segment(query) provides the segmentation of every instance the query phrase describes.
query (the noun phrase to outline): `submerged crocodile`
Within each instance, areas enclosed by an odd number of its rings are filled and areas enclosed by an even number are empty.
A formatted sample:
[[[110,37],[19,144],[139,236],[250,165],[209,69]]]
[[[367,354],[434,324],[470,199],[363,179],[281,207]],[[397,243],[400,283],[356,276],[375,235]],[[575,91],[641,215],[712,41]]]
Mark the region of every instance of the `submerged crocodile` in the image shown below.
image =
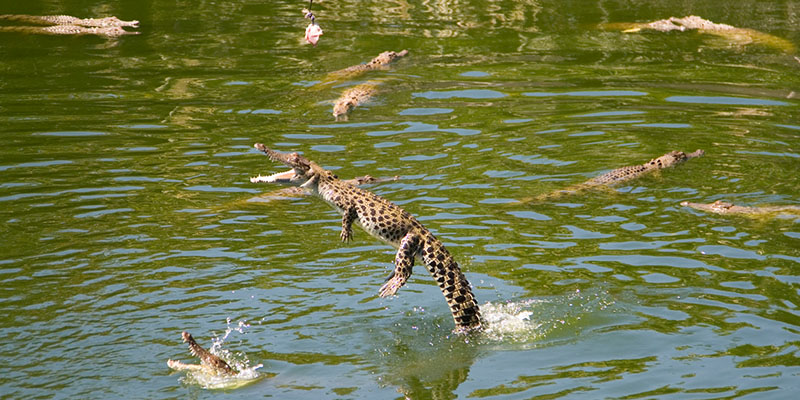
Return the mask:
[[[795,215],[800,216],[800,206],[793,205],[779,206],[763,206],[755,207],[734,205],[734,204],[718,200],[713,203],[697,203],[686,201],[681,202],[680,205],[702,211],[707,212],[725,215],[738,215],[757,218],[761,218],[772,217],[780,215]]]
[[[181,333],[183,341],[188,344],[190,353],[194,356],[200,358],[201,364],[186,364],[176,360],[168,360],[167,365],[171,368],[179,371],[186,370],[199,371],[211,375],[235,375],[237,372],[224,361],[201,346],[196,342],[190,333],[185,331]]]
[[[349,112],[360,105],[370,100],[378,91],[377,82],[367,82],[348,89],[338,98],[334,104],[332,113],[336,120],[346,120]]]
[[[271,160],[285,164],[292,170],[271,175],[251,178],[251,182],[276,183],[301,187],[314,193],[342,214],[341,240],[346,242],[352,239],[354,221],[371,235],[398,249],[395,259],[395,268],[379,292],[380,297],[392,296],[406,283],[411,274],[416,258],[421,259],[444,295],[456,325],[455,333],[466,333],[481,329],[480,311],[469,283],[452,256],[437,238],[411,215],[400,207],[377,195],[339,180],[337,176],[297,153],[278,153],[257,142],[255,148],[265,153]]]
[[[546,194],[537,197],[536,200],[546,200],[555,198],[565,194],[571,194],[588,189],[606,186],[611,186],[642,177],[647,174],[680,164],[690,159],[699,157],[705,154],[703,150],[698,149],[694,152],[686,154],[680,151],[673,151],[640,165],[627,166],[615,169],[577,185],[575,185]]]
[[[388,69],[390,64],[396,60],[405,56],[409,53],[406,49],[399,52],[389,51],[381,53],[366,64],[359,64],[337,71],[328,74],[326,78],[323,80],[323,84],[328,84],[336,81],[355,78],[369,71],[378,70],[383,70]]]
[[[27,15],[0,15],[0,20],[5,20],[51,26],[0,26],[0,32],[16,32],[32,34],[61,35],[96,35],[111,38],[127,35],[135,35],[140,33],[135,31],[126,31],[122,27],[138,27],[139,22],[135,20],[131,21],[123,21],[114,16],[102,18],[80,18],[64,15],[41,16]]]
[[[792,54],[795,50],[795,46],[787,40],[756,30],[744,28],[739,28],[726,24],[716,23],[698,16],[691,15],[681,18],[672,17],[646,23],[615,23],[604,25],[610,29],[622,29],[624,33],[632,33],[647,30],[652,30],[662,32],[696,30],[702,33],[715,35],[740,45],[745,45],[756,43],[776,48]]]

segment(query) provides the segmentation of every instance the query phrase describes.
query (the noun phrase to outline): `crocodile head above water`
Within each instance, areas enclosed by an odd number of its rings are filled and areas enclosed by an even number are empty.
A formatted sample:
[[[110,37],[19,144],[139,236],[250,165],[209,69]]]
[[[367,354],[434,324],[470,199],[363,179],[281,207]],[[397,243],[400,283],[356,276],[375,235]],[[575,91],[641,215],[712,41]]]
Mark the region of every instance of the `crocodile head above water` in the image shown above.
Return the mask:
[[[174,360],[169,359],[167,363],[170,368],[177,370],[190,370],[201,371],[213,375],[233,375],[237,372],[232,368],[223,360],[210,352],[198,344],[189,332],[183,331],[182,336],[183,342],[188,343],[190,353],[194,356],[200,358],[201,364],[187,364]]]
[[[672,151],[660,157],[651,160],[647,164],[654,168],[661,169],[671,167],[681,163],[688,160],[692,158],[699,157],[706,153],[702,150],[699,149],[694,152],[688,154],[681,151]]]
[[[381,53],[370,61],[369,64],[375,67],[381,66],[385,66],[391,63],[395,60],[399,58],[403,57],[408,54],[408,50],[403,50],[399,52],[388,51]]]
[[[796,215],[800,216],[800,206],[795,205],[771,206],[741,206],[719,200],[712,203],[697,203],[686,201],[680,203],[681,206],[688,207],[701,211],[718,214],[727,215],[738,215],[752,217],[768,217],[780,215]]]
[[[735,206],[731,203],[726,202],[719,200],[712,203],[696,203],[685,201],[680,203],[681,206],[690,207],[699,210],[719,214],[730,213],[731,208],[740,206]]]
[[[377,91],[377,83],[371,83],[367,83],[361,84],[346,90],[334,104],[333,109],[333,116],[338,120],[347,120],[346,116],[350,111],[371,99]]]
[[[296,186],[307,189],[313,190],[321,176],[337,178],[335,175],[297,153],[280,153],[272,150],[260,143],[256,143],[255,148],[265,153],[273,161],[280,162],[291,168],[289,171],[282,172],[266,176],[259,176],[251,179],[251,182],[257,182],[276,183],[285,185]]]

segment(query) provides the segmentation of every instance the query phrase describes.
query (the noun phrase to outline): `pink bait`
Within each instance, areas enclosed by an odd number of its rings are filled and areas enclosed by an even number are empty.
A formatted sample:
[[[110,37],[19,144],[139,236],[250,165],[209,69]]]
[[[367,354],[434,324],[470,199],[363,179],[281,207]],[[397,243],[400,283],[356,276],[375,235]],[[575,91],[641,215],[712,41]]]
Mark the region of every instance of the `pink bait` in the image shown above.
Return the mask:
[[[315,46],[319,40],[319,38],[323,33],[322,29],[317,24],[312,22],[306,29],[305,34],[305,40],[309,43]]]

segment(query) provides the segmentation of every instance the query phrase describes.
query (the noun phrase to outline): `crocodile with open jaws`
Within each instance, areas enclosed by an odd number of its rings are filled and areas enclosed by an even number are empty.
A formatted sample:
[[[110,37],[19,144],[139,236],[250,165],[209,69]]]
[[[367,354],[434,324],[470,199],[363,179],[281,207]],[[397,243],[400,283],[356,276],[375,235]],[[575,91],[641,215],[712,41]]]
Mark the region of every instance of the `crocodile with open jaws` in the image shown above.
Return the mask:
[[[34,34],[59,35],[95,35],[113,38],[125,35],[135,35],[140,33],[135,31],[127,31],[122,27],[138,27],[139,22],[135,20],[131,21],[123,21],[114,16],[101,18],[80,18],[64,15],[39,16],[31,15],[0,15],[0,20],[5,20],[51,26],[0,26],[0,32],[16,32]]]
[[[181,333],[183,341],[188,344],[190,353],[194,356],[200,358],[201,364],[188,364],[175,360],[168,360],[167,365],[171,368],[178,371],[186,370],[201,371],[210,375],[235,375],[237,372],[224,361],[201,346],[196,342],[190,333],[185,331]]]
[[[697,203],[686,201],[681,202],[680,205],[702,211],[707,212],[725,215],[738,215],[756,218],[766,218],[781,215],[793,215],[800,216],[800,206],[793,205],[777,206],[760,206],[756,207],[744,206],[740,206],[719,200],[712,203]]]
[[[389,65],[396,60],[405,56],[408,54],[408,50],[403,50],[399,52],[387,51],[381,53],[370,61],[368,63],[355,65],[344,69],[329,73],[322,82],[322,84],[329,84],[338,81],[355,78],[369,71],[388,69]]]
[[[536,197],[535,200],[540,201],[553,199],[565,194],[572,194],[583,190],[601,187],[611,186],[635,179],[647,174],[666,168],[674,166],[693,158],[700,157],[706,153],[699,149],[694,152],[688,154],[680,151],[673,151],[640,165],[627,166],[615,169],[596,177],[590,179],[580,184],[557,190],[553,192]],[[521,202],[526,202],[531,199],[525,199]]]
[[[296,198],[311,194],[311,193],[303,188],[295,186],[289,186],[266,193],[260,195],[246,200],[249,203],[264,203],[276,200]],[[400,180],[399,176],[376,178],[370,175],[365,175],[358,177],[341,181],[351,185],[359,186],[367,184]]]
[[[455,332],[460,334],[480,330],[482,325],[479,308],[469,283],[452,256],[434,235],[405,210],[383,198],[367,191],[339,180],[337,176],[297,153],[278,153],[257,142],[254,147],[263,152],[273,161],[280,162],[291,168],[291,170],[267,176],[251,177],[251,182],[275,183],[302,187],[310,191],[334,207],[342,216],[341,239],[346,242],[352,239],[354,221],[371,235],[398,249],[395,259],[395,268],[378,293],[382,297],[394,295],[406,282],[411,274],[416,258],[420,258],[424,263],[441,290],[448,304],[456,325]]]

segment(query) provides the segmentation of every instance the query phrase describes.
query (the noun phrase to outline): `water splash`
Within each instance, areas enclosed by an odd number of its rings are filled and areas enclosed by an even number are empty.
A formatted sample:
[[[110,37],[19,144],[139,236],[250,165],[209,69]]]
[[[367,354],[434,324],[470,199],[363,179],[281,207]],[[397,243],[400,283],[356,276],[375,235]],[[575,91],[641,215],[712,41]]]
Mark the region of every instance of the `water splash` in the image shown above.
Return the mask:
[[[254,382],[260,379],[262,375],[258,373],[257,369],[263,367],[263,364],[258,364],[250,367],[250,361],[246,354],[242,352],[232,352],[223,346],[230,335],[234,332],[245,334],[245,330],[250,326],[246,321],[240,320],[236,325],[232,326],[230,317],[226,319],[227,328],[223,336],[213,338],[209,352],[219,357],[235,370],[239,372],[234,375],[219,375],[209,372],[204,369],[198,370],[189,370],[184,377],[180,378],[181,382],[188,385],[196,385],[206,389],[234,389]]]
[[[492,340],[501,341],[508,338],[516,341],[523,338],[534,340],[538,338],[541,334],[538,330],[544,325],[540,322],[532,321],[531,318],[534,312],[530,310],[541,304],[548,302],[544,300],[529,299],[516,302],[497,303],[495,304],[489,302],[481,307],[483,318],[486,322],[486,326],[483,333],[485,337]]]
[[[613,300],[607,292],[601,291],[586,293],[578,289],[566,296],[559,296],[537,299],[528,299],[498,303],[489,302],[481,307],[482,315],[486,323],[483,335],[488,341],[526,343],[540,341],[557,335],[558,331],[564,331],[579,330],[588,323],[588,317],[597,311],[601,311],[614,304]]]

